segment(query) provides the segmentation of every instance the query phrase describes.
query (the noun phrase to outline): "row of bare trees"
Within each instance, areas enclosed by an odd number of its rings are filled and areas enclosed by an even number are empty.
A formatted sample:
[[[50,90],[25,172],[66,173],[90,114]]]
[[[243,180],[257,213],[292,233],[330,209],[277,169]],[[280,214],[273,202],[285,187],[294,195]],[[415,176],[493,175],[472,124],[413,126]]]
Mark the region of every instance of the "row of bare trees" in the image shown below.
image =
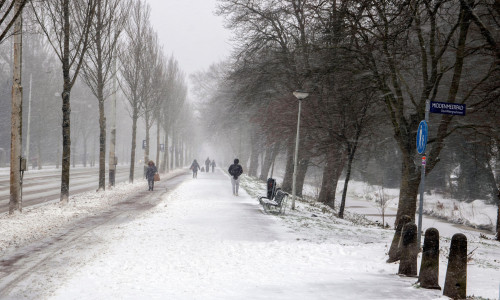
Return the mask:
[[[62,113],[59,120],[62,122],[61,187],[60,203],[67,204],[69,196],[69,174],[72,148],[71,133],[71,93],[78,80],[85,83],[97,101],[99,132],[99,171],[98,190],[105,190],[106,136],[107,127],[106,116],[114,116],[115,112],[106,112],[105,101],[117,93],[117,85],[112,83],[117,81],[129,103],[132,121],[130,182],[133,182],[137,121],[141,118],[145,121],[146,135],[145,163],[149,158],[150,131],[154,124],[157,129],[157,161],[159,160],[162,129],[165,148],[169,148],[168,136],[172,137],[170,164],[164,163],[161,171],[168,171],[169,167],[181,166],[190,148],[189,139],[184,138],[192,129],[189,122],[182,122],[191,118],[191,111],[186,104],[187,90],[184,76],[174,57],[167,58],[149,21],[150,7],[142,0],[49,0],[47,1],[9,1],[17,9],[3,8],[5,1],[0,2],[1,21],[0,26],[2,39],[7,35],[13,22],[20,19],[22,9],[31,22],[29,30],[43,35],[46,44],[50,47],[60,63],[62,74]],[[20,197],[11,197],[10,213],[23,210]],[[18,187],[18,180],[11,180],[11,186]],[[115,161],[115,154],[110,152],[110,162]],[[22,113],[13,110],[20,121]],[[14,127],[21,132],[21,122]],[[23,32],[20,26],[14,36]],[[168,160],[168,150],[162,160]],[[113,130],[111,144],[115,144]],[[5,20],[8,20],[6,27],[1,25]],[[19,168],[14,167],[14,173],[18,173]],[[21,87],[20,74],[17,83]]]
[[[227,136],[244,135],[249,150],[247,154],[239,153],[245,162],[249,158],[248,175],[257,175],[260,155],[262,164],[260,178],[266,178],[278,152],[285,155],[283,189],[291,191],[297,103],[290,92],[302,88],[312,94],[304,101],[298,163],[297,194],[301,195],[308,168],[318,164],[323,173],[319,201],[334,207],[336,185],[343,171],[346,177],[338,214],[343,216],[349,179],[356,154],[363,149],[372,149],[375,144],[389,144],[387,138],[393,139],[397,155],[391,163],[400,163],[400,193],[396,224],[403,215],[415,216],[417,195],[420,182],[420,158],[416,150],[416,132],[420,121],[424,119],[426,100],[466,104],[468,108],[466,117],[447,115],[431,115],[426,175],[439,168],[443,150],[451,136],[468,136],[467,142],[487,147],[491,160],[497,160],[500,141],[498,109],[500,71],[498,53],[500,37],[498,30],[500,11],[497,1],[489,0],[436,1],[418,0],[396,1],[377,0],[347,1],[320,1],[292,0],[267,1],[224,0],[219,2],[218,14],[226,18],[228,27],[234,31],[237,41],[233,60],[197,76],[200,80],[209,76],[218,78],[218,90],[205,89],[205,94],[211,101],[208,108],[224,115],[227,122],[218,123],[212,120],[212,126]],[[252,124],[236,134],[232,119]]]

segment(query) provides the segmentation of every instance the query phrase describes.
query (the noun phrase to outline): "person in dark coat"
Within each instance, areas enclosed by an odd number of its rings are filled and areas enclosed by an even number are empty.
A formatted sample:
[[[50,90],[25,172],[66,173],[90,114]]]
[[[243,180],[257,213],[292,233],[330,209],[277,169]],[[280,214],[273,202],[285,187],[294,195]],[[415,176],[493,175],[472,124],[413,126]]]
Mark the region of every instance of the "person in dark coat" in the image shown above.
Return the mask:
[[[146,177],[148,181],[149,189],[149,191],[153,191],[154,185],[154,176],[157,172],[157,169],[153,161],[149,161],[148,164],[148,166],[146,172]]]
[[[190,168],[192,170],[193,174],[193,178],[197,178],[197,173],[200,168],[199,164],[197,162],[195,158]]]
[[[243,172],[242,166],[240,165],[239,164],[239,159],[235,158],[237,159],[234,159],[234,164],[231,165],[228,170],[229,174],[232,176],[231,181],[232,185],[233,195],[238,196],[239,182],[239,177]]]
[[[215,160],[212,160],[211,164],[212,170],[213,173],[216,166]]]
[[[210,160],[208,156],[205,162],[205,169],[208,174],[210,166],[211,161]]]

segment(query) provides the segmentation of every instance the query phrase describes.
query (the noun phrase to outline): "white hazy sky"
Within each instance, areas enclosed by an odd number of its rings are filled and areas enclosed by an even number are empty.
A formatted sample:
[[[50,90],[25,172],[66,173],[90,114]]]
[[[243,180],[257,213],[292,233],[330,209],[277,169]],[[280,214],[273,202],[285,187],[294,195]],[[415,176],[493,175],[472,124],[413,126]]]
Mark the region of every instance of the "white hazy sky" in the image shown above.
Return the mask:
[[[205,70],[213,63],[218,62],[229,56],[230,50],[230,46],[229,42],[231,33],[223,27],[223,18],[214,15],[217,0],[147,0],[151,7],[151,21],[152,25],[157,32],[160,40],[164,47],[166,55],[173,54],[178,61],[181,69],[188,75],[198,71]]]

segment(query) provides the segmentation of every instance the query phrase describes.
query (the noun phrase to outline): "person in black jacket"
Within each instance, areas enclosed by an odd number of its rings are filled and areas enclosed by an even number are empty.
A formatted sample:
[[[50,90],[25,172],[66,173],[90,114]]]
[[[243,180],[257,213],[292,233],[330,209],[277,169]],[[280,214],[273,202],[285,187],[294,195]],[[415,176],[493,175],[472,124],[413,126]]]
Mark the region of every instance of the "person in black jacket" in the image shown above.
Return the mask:
[[[234,164],[231,165],[228,170],[229,174],[232,176],[231,181],[232,185],[233,195],[238,196],[239,182],[239,177],[243,172],[242,166],[240,165],[239,164],[239,159],[235,158],[237,159],[234,159]]]
[[[193,174],[193,178],[197,178],[197,173],[200,168],[200,167],[197,161],[196,160],[195,158],[190,168],[192,170]]]
[[[157,172],[157,169],[153,161],[149,161],[148,164],[148,166],[146,172],[146,177],[148,181],[149,189],[149,191],[153,191],[154,185],[154,176]]]

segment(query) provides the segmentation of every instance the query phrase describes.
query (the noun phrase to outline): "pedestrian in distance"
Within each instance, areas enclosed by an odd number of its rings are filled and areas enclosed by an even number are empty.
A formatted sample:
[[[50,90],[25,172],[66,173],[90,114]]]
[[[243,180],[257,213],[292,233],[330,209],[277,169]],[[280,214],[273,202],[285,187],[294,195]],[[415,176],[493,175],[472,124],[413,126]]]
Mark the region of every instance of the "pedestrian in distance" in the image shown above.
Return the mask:
[[[205,170],[208,174],[209,170],[211,161],[210,160],[208,156],[205,162]]]
[[[200,168],[200,167],[197,161],[196,160],[195,158],[190,168],[192,170],[193,174],[193,178],[197,178],[197,173]]]
[[[231,165],[228,170],[229,174],[232,176],[231,181],[232,185],[233,195],[238,196],[239,182],[239,177],[243,172],[242,166],[240,165],[239,164],[239,159],[235,158],[237,159],[234,159],[234,164]]]
[[[212,168],[212,173],[213,173],[216,166],[215,160],[212,160],[211,164]]]
[[[148,163],[148,166],[146,172],[146,177],[148,181],[149,191],[153,191],[154,185],[154,177],[157,172],[157,169],[153,161],[151,159]]]

